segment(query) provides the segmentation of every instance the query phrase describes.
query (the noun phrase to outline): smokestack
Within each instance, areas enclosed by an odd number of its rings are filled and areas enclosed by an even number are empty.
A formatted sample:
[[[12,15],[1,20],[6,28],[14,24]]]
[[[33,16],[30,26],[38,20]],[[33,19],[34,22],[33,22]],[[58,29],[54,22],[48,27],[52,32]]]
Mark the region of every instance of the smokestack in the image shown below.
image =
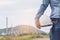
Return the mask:
[[[8,35],[8,17],[6,17],[6,35]]]

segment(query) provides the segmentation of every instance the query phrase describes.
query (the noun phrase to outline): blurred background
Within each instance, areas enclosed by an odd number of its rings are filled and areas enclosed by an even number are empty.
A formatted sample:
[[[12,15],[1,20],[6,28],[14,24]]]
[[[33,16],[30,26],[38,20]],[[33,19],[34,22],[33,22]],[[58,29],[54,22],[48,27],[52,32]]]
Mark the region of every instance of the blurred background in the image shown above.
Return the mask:
[[[35,17],[39,9],[41,4],[42,4],[42,0],[0,0],[0,35],[6,35],[6,33],[11,34],[16,36],[21,34],[24,33],[35,33],[40,34],[41,33],[45,34],[49,34],[49,33],[51,26],[46,27],[42,27],[41,29],[34,28],[36,27],[35,24]],[[50,5],[45,12],[44,15],[48,16],[49,18],[50,14],[51,11],[50,7]],[[48,20],[47,19],[47,21],[48,21]]]

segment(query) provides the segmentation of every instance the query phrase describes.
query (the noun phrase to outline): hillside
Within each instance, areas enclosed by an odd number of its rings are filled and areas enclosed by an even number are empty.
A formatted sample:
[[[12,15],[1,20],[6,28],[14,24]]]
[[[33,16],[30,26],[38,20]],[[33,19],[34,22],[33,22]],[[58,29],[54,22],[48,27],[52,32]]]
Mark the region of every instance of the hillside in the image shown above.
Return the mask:
[[[8,34],[11,35],[9,34],[14,35],[18,35],[22,34],[33,33],[31,34],[35,33],[37,34],[41,33],[46,34],[46,33],[40,30],[38,30],[35,28],[31,26],[27,25],[19,25],[17,26],[12,28],[8,28]],[[0,29],[0,34],[6,34],[6,28],[4,29]]]

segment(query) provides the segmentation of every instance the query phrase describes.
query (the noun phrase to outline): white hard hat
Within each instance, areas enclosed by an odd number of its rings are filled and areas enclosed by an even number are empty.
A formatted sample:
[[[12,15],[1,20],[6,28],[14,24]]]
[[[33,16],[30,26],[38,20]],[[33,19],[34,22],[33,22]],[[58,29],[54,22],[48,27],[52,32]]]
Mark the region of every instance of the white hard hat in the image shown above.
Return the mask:
[[[43,15],[42,15],[40,19],[40,23],[42,27],[45,27],[53,25],[52,24],[52,22],[49,16]]]

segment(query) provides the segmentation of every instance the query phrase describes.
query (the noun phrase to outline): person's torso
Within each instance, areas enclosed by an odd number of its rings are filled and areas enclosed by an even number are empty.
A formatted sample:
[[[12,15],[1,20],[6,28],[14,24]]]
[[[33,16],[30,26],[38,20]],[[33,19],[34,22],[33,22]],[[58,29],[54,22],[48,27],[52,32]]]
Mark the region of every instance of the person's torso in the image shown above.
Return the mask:
[[[54,18],[60,18],[60,0],[50,0],[50,4],[52,12],[51,11],[51,16],[49,17]]]

